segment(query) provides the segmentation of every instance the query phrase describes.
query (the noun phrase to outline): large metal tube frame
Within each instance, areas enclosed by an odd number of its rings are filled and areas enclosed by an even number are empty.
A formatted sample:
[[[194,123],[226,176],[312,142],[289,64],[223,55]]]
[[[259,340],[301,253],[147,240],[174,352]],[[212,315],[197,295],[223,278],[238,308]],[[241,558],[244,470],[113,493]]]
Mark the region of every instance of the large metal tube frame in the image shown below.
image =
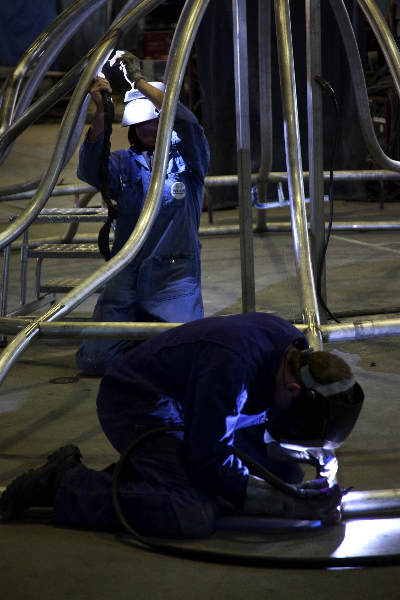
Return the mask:
[[[302,296],[302,308],[306,323],[302,329],[306,331],[313,346],[320,344],[322,339],[331,341],[343,331],[347,335],[353,336],[345,339],[354,339],[355,331],[359,337],[360,323],[352,328],[347,324],[345,330],[340,330],[335,326],[326,326],[332,328],[325,331],[325,326],[319,324],[314,295],[314,286],[309,264],[310,252],[308,246],[308,237],[303,235],[308,228],[304,216],[304,192],[301,181],[309,175],[302,172],[299,156],[299,142],[296,103],[296,93],[293,72],[293,58],[291,51],[289,6],[287,0],[275,0],[281,76],[284,83],[281,88],[283,92],[288,173],[269,173],[269,180],[274,181],[288,181],[292,206],[292,228]],[[26,338],[30,338],[33,331],[37,331],[48,320],[52,320],[61,316],[85,299],[99,283],[105,281],[118,271],[114,269],[109,276],[104,275],[103,279],[95,277],[97,285],[92,285],[93,277],[89,279],[89,292],[82,297],[80,287],[77,295],[75,291],[66,296],[68,306],[59,304],[29,327],[24,333],[25,341],[20,344],[20,348],[25,347]],[[335,173],[335,178],[374,179],[391,178],[396,179],[400,176],[398,172],[393,170],[398,165],[391,162],[390,171],[340,172]],[[87,69],[91,76],[95,70],[95,66],[105,60],[114,44],[109,41],[115,31],[111,31],[95,49]],[[238,180],[237,176],[208,177],[207,185],[230,185]],[[381,333],[382,327],[367,325],[367,330],[375,333],[371,335],[397,335],[397,320],[391,320],[390,333]],[[251,181],[257,181],[257,176],[251,175]],[[303,254],[307,258],[302,268]],[[74,114],[72,100],[70,114]],[[388,228],[392,228],[396,224],[388,223]],[[329,176],[328,172],[322,174],[325,179]],[[138,2],[142,6],[151,2]],[[102,325],[91,325],[96,329]],[[366,329],[361,327],[364,337]],[[365,224],[372,228],[374,224]],[[206,3],[200,10],[205,10]],[[372,4],[366,0],[365,5]],[[174,47],[179,47],[176,41]],[[101,272],[100,268],[95,275]]]
[[[71,311],[130,262],[142,247],[152,227],[161,199],[168,159],[168,153],[177,103],[189,54],[197,31],[208,2],[203,0],[188,0],[183,9],[175,33],[177,40],[174,53],[169,55],[167,66],[169,72],[154,155],[154,166],[145,202],[139,219],[129,239],[122,250],[107,263],[101,267],[85,281],[64,297],[46,313],[17,335],[6,348],[0,359],[0,384],[12,365],[34,337],[39,334],[39,323],[58,319]],[[49,195],[49,189],[55,185],[55,175],[62,159],[63,147],[69,142],[67,132],[73,128],[84,96],[97,69],[102,66],[116,45],[121,30],[129,26],[158,3],[154,0],[143,0],[116,24],[100,43],[91,58],[72,97],[63,121],[53,160],[41,186],[47,191],[42,196]],[[15,227],[13,233],[3,236],[3,246],[8,244],[15,233]],[[42,200],[39,196],[30,209],[37,212]],[[24,223],[17,223],[20,227],[29,220],[29,215],[24,215],[27,217]],[[57,152],[62,155],[58,159]]]

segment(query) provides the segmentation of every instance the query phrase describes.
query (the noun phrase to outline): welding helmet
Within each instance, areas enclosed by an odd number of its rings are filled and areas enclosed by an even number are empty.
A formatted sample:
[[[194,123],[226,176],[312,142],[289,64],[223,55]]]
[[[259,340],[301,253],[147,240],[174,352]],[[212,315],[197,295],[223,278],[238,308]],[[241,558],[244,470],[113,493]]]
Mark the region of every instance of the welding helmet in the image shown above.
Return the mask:
[[[335,449],[341,445],[351,432],[357,420],[361,410],[364,398],[362,389],[352,376],[332,383],[321,384],[314,379],[307,363],[307,357],[311,351],[306,349],[300,363],[300,378],[301,388],[299,393],[292,401],[290,407],[283,411],[272,412],[266,424],[269,434],[281,444],[312,448]]]
[[[124,100],[125,104],[124,112],[121,124],[122,127],[133,125],[157,118],[159,117],[160,112],[148,98],[141,92],[133,88],[126,92]],[[165,84],[160,82],[148,82],[154,87],[163,91],[165,90]]]

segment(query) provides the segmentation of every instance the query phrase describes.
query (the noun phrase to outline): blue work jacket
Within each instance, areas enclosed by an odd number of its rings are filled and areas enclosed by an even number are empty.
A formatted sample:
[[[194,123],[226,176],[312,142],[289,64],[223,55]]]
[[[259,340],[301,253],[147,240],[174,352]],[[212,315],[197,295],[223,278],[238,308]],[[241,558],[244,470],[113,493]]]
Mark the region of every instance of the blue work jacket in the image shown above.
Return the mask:
[[[115,431],[117,421],[150,427],[168,423],[184,425],[185,458],[189,475],[195,484],[214,496],[221,496],[240,508],[244,502],[249,471],[232,452],[236,432],[265,422],[275,393],[275,378],[286,348],[293,343],[301,349],[309,346],[303,334],[288,322],[278,317],[263,313],[251,313],[222,317],[210,317],[185,324],[148,340],[115,361],[109,368],[101,383],[98,398],[99,416],[105,430],[105,419],[112,420]],[[102,405],[112,407],[112,414],[102,414]],[[255,427],[263,435],[264,427]],[[130,442],[126,439],[121,446]]]
[[[160,208],[149,235],[143,247],[127,268],[136,275],[130,278],[135,281],[137,301],[146,312],[160,320],[182,322],[203,317],[203,306],[201,292],[200,244],[198,238],[198,231],[202,209],[204,179],[209,165],[209,147],[202,128],[193,114],[184,105],[178,104],[172,137],[166,179]],[[123,246],[132,232],[141,212],[149,185],[151,169],[144,155],[131,149],[127,150],[122,149],[111,153],[109,160],[109,188],[111,197],[116,201],[118,214],[115,225],[115,236],[111,254],[115,255]],[[78,177],[96,188],[100,188],[99,169],[103,140],[102,136],[93,142],[85,141],[80,150]]]

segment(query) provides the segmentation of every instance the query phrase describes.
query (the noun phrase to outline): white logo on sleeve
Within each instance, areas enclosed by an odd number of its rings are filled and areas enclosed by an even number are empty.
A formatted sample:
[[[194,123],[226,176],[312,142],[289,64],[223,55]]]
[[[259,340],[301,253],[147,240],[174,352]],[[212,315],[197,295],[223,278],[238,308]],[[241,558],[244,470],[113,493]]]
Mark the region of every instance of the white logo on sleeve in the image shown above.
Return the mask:
[[[183,182],[177,181],[171,186],[171,193],[172,197],[179,200],[179,199],[183,199],[185,196],[186,190],[185,185]]]

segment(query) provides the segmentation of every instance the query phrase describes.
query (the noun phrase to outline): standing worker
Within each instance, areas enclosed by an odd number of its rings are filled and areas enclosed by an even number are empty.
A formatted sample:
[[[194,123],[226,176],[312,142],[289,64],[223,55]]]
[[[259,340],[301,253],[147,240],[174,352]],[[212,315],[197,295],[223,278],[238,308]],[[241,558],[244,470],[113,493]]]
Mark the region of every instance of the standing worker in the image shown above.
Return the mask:
[[[215,530],[218,516],[226,512],[277,516],[286,518],[335,521],[343,492],[337,484],[331,486],[322,478],[303,483],[304,472],[291,456],[268,453],[271,438],[282,447],[288,443],[302,447],[299,458],[318,448],[335,449],[347,438],[358,418],[363,400],[363,393],[346,362],[333,353],[307,350],[307,340],[294,326],[279,317],[261,313],[250,313],[231,316],[205,318],[182,325],[152,338],[132,349],[113,363],[102,380],[97,400],[98,416],[104,432],[115,449],[126,458],[118,484],[122,510],[132,527],[144,535],[186,538],[208,536]],[[97,528],[114,528],[120,525],[112,499],[112,465],[101,471],[90,469],[81,463],[81,453],[75,445],[68,445],[50,455],[45,465],[22,475],[9,485],[0,500],[0,513],[4,520],[18,519],[25,508],[32,506],[53,506],[55,522],[59,524]],[[263,479],[258,468],[238,454],[238,450],[281,478],[278,486],[275,478]]]
[[[129,322],[151,321],[184,322],[204,317],[201,289],[201,246],[197,236],[202,209],[204,180],[209,164],[209,147],[201,126],[188,108],[178,103],[172,136],[166,178],[160,208],[148,237],[143,246],[132,262],[109,281],[98,299],[93,315],[94,321]],[[159,82],[148,83],[141,72],[139,59],[129,53],[118,52],[113,63],[118,64],[132,87],[125,95],[126,104],[122,122],[122,127],[128,127],[129,150],[123,149],[110,153],[108,163],[108,193],[116,203],[115,236],[111,253],[112,257],[122,248],[130,236],[140,215],[149,185],[160,112],[162,108],[165,85]],[[78,177],[96,188],[101,188],[101,160],[103,149],[104,121],[103,92],[112,93],[107,78],[95,78],[90,90],[96,109],[92,124],[80,151]],[[89,374],[102,375],[106,367],[120,354],[135,345],[132,341],[107,339],[84,340],[76,355],[77,367]]]

